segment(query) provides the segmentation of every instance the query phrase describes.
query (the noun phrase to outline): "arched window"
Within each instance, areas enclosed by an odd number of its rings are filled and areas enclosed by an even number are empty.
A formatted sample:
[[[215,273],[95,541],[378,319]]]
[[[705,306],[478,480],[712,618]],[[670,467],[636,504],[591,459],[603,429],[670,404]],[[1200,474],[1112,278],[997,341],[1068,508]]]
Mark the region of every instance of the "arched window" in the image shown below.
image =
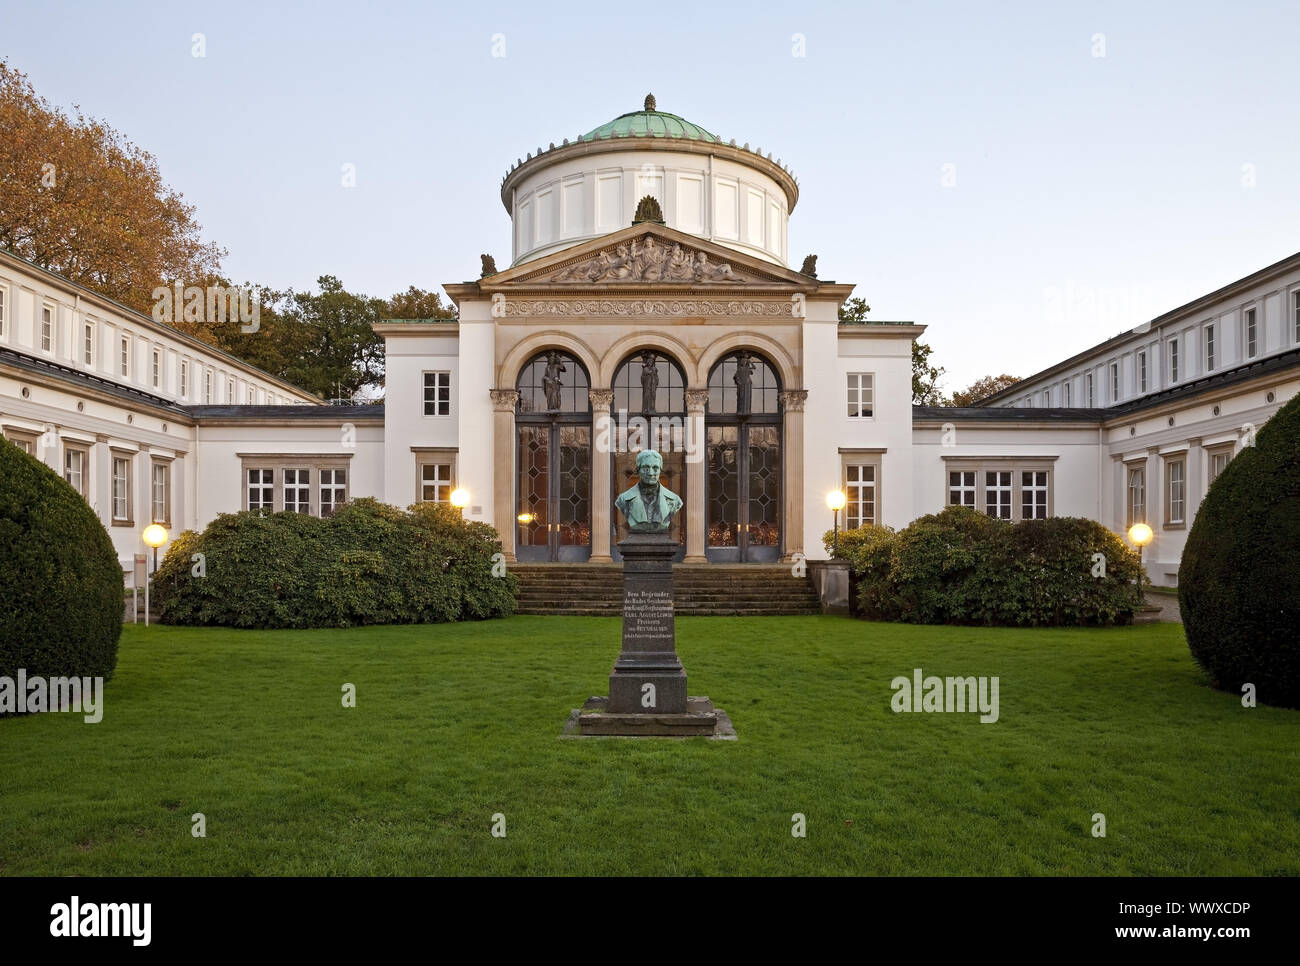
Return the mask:
[[[716,364],[710,374],[708,382],[709,397],[707,411],[714,415],[778,414],[780,386],[775,370],[768,361],[756,353],[743,349],[725,357]]]
[[[680,414],[685,412],[685,379],[682,371],[675,361],[663,353],[653,349],[637,350],[626,358],[615,373],[612,386],[613,392],[612,411],[616,414],[623,411],[633,414]]]
[[[519,375],[516,387],[519,393],[518,414],[546,415],[559,413],[586,414],[590,413],[589,380],[585,368],[571,355],[561,350],[547,350],[537,355],[524,366]]]

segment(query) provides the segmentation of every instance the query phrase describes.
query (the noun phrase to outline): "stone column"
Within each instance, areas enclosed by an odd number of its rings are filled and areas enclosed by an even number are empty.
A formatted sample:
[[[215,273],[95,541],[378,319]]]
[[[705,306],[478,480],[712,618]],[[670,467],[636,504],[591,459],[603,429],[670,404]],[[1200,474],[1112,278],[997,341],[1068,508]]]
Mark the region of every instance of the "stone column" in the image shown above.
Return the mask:
[[[807,390],[787,390],[780,393],[784,415],[783,428],[785,478],[783,482],[784,496],[784,520],[783,524],[785,553],[784,560],[791,561],[798,554],[804,554],[804,451],[803,428],[805,402],[808,394]]]
[[[687,473],[686,514],[687,545],[684,563],[704,563],[707,559],[705,553],[707,486],[706,472],[707,462],[707,439],[705,431],[705,410],[709,394],[707,388],[685,391],[689,430],[694,452],[687,451]]]
[[[592,549],[590,561],[594,563],[609,563],[613,560],[610,551],[612,502],[611,489],[612,457],[612,428],[609,424],[613,390],[588,390],[593,412],[593,436],[591,456],[592,490]]]
[[[515,424],[514,415],[519,393],[514,390],[492,389],[490,393],[493,407],[494,520],[502,545],[502,549],[507,562],[514,562],[516,512],[514,502],[515,466]]]

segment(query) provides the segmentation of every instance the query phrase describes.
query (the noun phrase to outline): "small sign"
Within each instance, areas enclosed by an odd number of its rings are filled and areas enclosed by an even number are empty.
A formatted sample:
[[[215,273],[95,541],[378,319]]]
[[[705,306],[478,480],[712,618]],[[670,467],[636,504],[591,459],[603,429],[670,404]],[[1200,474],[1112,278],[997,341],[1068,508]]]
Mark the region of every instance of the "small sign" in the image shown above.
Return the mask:
[[[134,577],[137,587],[142,586],[147,582],[147,555],[142,553],[136,553],[134,556]]]

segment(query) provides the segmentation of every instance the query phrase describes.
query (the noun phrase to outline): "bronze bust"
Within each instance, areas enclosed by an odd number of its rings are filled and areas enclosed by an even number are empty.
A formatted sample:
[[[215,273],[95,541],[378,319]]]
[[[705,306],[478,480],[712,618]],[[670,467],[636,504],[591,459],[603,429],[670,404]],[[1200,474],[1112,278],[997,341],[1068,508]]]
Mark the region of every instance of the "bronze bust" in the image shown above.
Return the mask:
[[[662,455],[654,450],[642,450],[637,457],[638,484],[628,489],[616,498],[615,505],[624,516],[631,532],[667,532],[670,528],[672,518],[681,508],[683,504],[680,497],[659,483],[659,478],[663,463]]]

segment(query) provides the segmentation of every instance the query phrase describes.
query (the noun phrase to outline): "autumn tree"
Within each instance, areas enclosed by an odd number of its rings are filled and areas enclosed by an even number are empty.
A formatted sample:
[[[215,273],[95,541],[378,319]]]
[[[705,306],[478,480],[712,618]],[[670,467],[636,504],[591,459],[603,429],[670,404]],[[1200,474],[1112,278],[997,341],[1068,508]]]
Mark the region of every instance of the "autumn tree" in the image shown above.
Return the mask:
[[[156,159],[101,121],[84,116],[77,107],[72,117],[39,96],[25,76],[0,60],[0,245],[25,259],[138,310],[149,313],[155,287],[175,281],[202,286],[220,282],[221,249],[202,240],[192,205],[162,180]]]
[[[1006,374],[995,376],[987,376],[979,378],[966,389],[954,392],[946,404],[954,407],[972,406],[1000,391],[1020,381],[1019,377]]]
[[[444,304],[439,293],[422,290],[413,285],[405,292],[398,292],[388,299],[384,311],[386,318],[413,320],[435,318],[455,318],[457,313],[454,304]]]

